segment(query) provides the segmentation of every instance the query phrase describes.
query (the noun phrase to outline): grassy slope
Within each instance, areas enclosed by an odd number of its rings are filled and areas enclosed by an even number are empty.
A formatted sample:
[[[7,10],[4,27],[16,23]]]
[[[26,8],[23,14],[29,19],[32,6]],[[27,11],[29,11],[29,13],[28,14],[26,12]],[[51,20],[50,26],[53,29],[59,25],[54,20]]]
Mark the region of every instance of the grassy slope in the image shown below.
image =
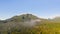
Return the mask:
[[[23,29],[22,32],[18,32],[16,31],[11,33],[15,34],[19,33],[20,34],[60,34],[60,23],[51,22],[45,21],[45,22],[39,25],[37,25],[31,28],[21,28]]]

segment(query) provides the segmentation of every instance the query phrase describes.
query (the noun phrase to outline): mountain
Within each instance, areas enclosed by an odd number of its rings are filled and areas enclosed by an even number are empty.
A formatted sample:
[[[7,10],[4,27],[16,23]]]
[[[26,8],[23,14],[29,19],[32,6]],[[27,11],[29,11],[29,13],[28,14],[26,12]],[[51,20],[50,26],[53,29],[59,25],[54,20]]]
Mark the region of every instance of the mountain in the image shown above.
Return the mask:
[[[60,22],[60,17],[56,17],[52,19],[51,20],[51,21],[58,22]]]
[[[35,19],[39,19],[39,18],[31,14],[23,14],[21,15],[12,17],[12,18],[6,20],[9,21],[7,20],[11,21],[15,21],[18,22],[30,20]]]
[[[34,27],[34,26],[36,26],[37,24],[39,24],[40,21],[42,20],[39,18],[31,14],[23,14],[18,16],[15,16],[9,19],[6,19],[6,20],[0,20],[0,33],[2,33],[2,34],[7,34],[7,31],[8,33],[12,33],[10,31],[12,31],[15,32],[15,30],[22,30],[22,32],[21,33],[23,33],[26,27],[28,30]],[[17,31],[16,31],[17,32]],[[26,33],[26,32],[25,33]]]
[[[34,15],[30,14],[21,14],[23,15],[12,16],[14,17],[4,20],[0,20],[0,34],[60,34],[60,22],[59,24],[60,17],[58,18],[59,17],[52,19],[48,19],[40,18]]]

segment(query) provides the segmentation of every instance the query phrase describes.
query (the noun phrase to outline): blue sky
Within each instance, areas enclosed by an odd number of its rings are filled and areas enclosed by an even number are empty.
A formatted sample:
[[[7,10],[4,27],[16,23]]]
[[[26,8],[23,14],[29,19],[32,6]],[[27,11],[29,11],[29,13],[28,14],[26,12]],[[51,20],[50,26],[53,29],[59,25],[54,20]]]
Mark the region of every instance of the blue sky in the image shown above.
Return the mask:
[[[56,16],[60,16],[60,0],[0,0],[0,19],[6,19],[19,14],[26,13],[31,13],[38,16],[39,17],[47,18],[51,17],[49,18]]]

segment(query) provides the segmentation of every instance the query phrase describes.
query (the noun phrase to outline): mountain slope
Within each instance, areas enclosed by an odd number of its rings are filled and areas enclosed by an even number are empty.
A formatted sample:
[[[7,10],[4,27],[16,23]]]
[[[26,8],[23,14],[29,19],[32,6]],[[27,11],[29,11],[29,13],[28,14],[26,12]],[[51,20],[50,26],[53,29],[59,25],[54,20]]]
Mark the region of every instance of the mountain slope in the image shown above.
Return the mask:
[[[9,19],[5,20],[0,20],[0,34],[60,34],[60,23],[53,21],[56,20],[58,21],[59,17],[58,19],[53,19],[55,20],[51,19],[53,20],[39,18],[31,14],[22,14],[24,15],[15,16]]]

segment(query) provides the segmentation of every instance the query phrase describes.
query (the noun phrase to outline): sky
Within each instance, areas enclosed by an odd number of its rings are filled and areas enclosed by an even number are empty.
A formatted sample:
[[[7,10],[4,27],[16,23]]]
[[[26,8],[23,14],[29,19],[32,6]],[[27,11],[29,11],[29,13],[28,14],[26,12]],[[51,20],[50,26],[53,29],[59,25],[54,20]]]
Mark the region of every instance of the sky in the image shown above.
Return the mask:
[[[56,16],[60,16],[60,0],[0,0],[0,19],[3,19],[1,20],[11,18],[12,16],[19,15],[25,13],[30,13],[35,15],[39,17],[46,18],[51,18]]]

